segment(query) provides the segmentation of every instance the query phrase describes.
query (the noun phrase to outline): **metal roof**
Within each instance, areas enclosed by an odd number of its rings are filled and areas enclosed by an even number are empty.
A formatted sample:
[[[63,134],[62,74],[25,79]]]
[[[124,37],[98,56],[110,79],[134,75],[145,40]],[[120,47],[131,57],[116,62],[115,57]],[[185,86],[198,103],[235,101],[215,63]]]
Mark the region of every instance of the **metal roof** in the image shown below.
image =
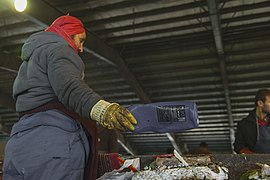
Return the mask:
[[[221,1],[213,0],[112,0],[32,0],[24,13],[15,12],[9,0],[1,0],[0,5],[0,105],[2,132],[1,137],[6,137],[11,127],[18,119],[10,96],[12,91],[12,84],[20,64],[20,48],[29,35],[42,30],[50,24],[58,16],[69,13],[80,18],[86,27],[88,36],[85,45],[85,51],[81,56],[86,65],[86,80],[88,85],[107,100],[125,105],[155,102],[176,101],[192,101],[197,103],[200,122],[199,128],[175,133],[146,133],[140,134],[122,133],[118,141],[135,154],[165,153],[167,148],[179,146],[180,150],[185,143],[191,151],[202,141],[206,141],[211,151],[218,153],[231,152],[236,124],[242,118],[253,108],[255,92],[261,88],[269,88],[270,48],[270,0],[225,0]],[[125,149],[121,147],[120,152],[125,153]]]

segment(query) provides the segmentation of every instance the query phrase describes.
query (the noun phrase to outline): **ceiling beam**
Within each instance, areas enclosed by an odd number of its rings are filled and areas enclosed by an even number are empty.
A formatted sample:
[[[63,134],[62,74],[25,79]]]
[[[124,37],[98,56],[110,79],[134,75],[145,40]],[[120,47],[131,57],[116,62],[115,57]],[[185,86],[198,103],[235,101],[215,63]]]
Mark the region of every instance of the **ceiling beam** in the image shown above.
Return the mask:
[[[208,17],[210,15],[206,12],[203,12],[199,13],[176,17],[172,17],[164,19],[160,19],[147,22],[139,22],[134,25],[134,24],[117,27],[113,27],[104,29],[99,29],[101,28],[99,26],[95,27],[94,28],[92,22],[89,22],[89,26],[94,30],[96,34],[108,34],[110,33],[123,31],[141,28],[146,28],[150,26],[154,26],[167,24],[176,22],[180,22],[197,19],[204,18]],[[252,9],[257,8],[267,7],[270,6],[270,2],[265,1],[267,2],[262,2],[254,4],[248,5],[241,5],[222,9],[222,14],[225,15],[230,13],[239,12]],[[269,17],[269,12],[262,12],[264,13],[260,13],[249,15],[237,16],[233,18],[231,18],[223,19],[222,23],[225,24],[231,22],[244,20],[249,19],[253,19],[263,17]],[[201,27],[206,26],[205,23],[200,23]]]
[[[196,1],[194,2],[188,3],[172,6],[166,7],[162,7],[155,9],[144,11],[134,12],[130,11],[130,12],[131,13],[122,15],[110,17],[105,19],[95,20],[85,24],[89,25],[92,26],[92,27],[97,25],[109,23],[113,23],[127,20],[139,18],[144,18],[155,15],[167,14],[168,13],[177,12],[190,9],[197,8],[206,5],[205,1]],[[83,19],[89,19],[89,16],[86,12],[82,18]]]
[[[61,4],[60,7],[60,8],[65,10],[66,12],[70,12],[71,7],[72,5],[72,8],[71,13],[76,15],[77,16],[83,16],[87,15],[88,17],[96,14],[102,12],[106,11],[110,11],[121,10],[125,8],[131,8],[135,6],[144,5],[154,3],[157,1],[155,0],[146,0],[148,1],[142,0],[137,0],[135,1],[122,1],[118,2],[116,1],[113,3],[106,4],[99,6],[95,7],[91,7],[91,3],[92,4],[94,3],[91,1],[80,3],[74,1],[74,4],[70,5],[69,3],[67,6],[65,1],[62,6]],[[82,7],[90,7],[88,8],[83,8],[82,10]]]
[[[221,30],[219,15],[218,13],[219,13],[217,9],[217,4],[216,0],[207,0],[208,7],[210,16],[211,23],[212,25],[212,29],[214,37],[216,48],[218,55],[220,54],[224,54],[224,50],[222,41]]]
[[[231,147],[232,152],[234,150],[233,145],[235,138],[234,125],[234,121],[232,116],[232,112],[230,98],[228,80],[226,69],[225,58],[224,49],[222,39],[222,33],[220,23],[220,13],[218,7],[218,1],[216,0],[207,0],[207,4],[211,22],[217,52],[220,65],[222,81],[224,89],[225,100],[226,100],[227,113],[229,121],[229,128]]]

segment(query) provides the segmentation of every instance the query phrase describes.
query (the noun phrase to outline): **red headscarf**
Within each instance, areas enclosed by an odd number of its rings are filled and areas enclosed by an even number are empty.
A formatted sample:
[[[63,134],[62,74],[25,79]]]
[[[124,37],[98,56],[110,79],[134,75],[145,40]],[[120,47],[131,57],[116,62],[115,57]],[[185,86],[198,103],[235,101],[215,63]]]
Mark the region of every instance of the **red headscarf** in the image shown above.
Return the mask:
[[[54,21],[45,31],[52,32],[54,32],[64,38],[75,51],[78,52],[78,49],[76,45],[70,36],[72,35],[79,34],[85,32],[85,30],[81,21],[77,18],[72,16],[67,15],[65,16],[61,16]]]

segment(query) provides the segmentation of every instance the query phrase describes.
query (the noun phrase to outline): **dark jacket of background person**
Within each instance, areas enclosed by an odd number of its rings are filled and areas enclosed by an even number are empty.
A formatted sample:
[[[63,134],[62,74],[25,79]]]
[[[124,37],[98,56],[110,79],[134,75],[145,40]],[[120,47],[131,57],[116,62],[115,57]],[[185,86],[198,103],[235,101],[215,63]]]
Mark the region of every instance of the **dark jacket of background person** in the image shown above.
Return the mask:
[[[251,111],[247,117],[243,118],[237,125],[234,147],[236,153],[246,154],[259,153],[270,153],[270,120],[269,116],[270,112],[270,89],[259,89],[256,94],[254,104],[255,102],[255,109]]]
[[[242,120],[238,122],[236,135],[236,139],[234,145],[234,149],[236,153],[240,153],[240,150],[247,147],[248,148],[252,151],[253,149],[251,148],[255,145],[257,138],[257,132],[256,115],[256,111],[255,109],[251,111],[247,117]]]

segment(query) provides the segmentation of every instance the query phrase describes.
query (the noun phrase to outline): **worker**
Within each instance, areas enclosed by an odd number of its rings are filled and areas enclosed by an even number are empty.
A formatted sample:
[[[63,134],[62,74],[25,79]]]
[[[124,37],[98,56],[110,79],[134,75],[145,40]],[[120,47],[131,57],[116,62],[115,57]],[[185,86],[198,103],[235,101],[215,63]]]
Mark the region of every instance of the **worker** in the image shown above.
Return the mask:
[[[236,138],[235,137],[234,149],[236,153],[246,154],[259,153],[270,153],[270,128],[269,124],[270,102],[270,89],[259,89],[255,97],[255,108],[249,112],[248,116],[239,121],[237,125]]]
[[[208,144],[207,143],[203,141],[203,143],[202,141],[199,145],[199,147],[197,147],[197,149],[193,152],[196,154],[212,154],[209,149],[208,146]]]
[[[21,59],[23,60],[13,86],[13,95],[16,101],[16,110],[19,114],[20,118],[18,122],[13,126],[9,140],[6,145],[3,172],[3,176],[5,180],[19,180],[23,179],[32,180],[57,180],[64,179],[81,180],[85,179],[89,180],[96,179],[96,174],[97,152],[96,148],[97,142],[97,130],[96,123],[100,124],[106,128],[113,129],[117,129],[121,131],[128,130],[134,130],[135,119],[129,111],[125,108],[116,103],[111,103],[106,101],[89,87],[84,80],[84,64],[77,52],[83,52],[83,46],[86,36],[85,30],[81,21],[75,17],[71,16],[61,16],[54,21],[45,31],[39,32],[32,35],[27,39],[22,48]]]

